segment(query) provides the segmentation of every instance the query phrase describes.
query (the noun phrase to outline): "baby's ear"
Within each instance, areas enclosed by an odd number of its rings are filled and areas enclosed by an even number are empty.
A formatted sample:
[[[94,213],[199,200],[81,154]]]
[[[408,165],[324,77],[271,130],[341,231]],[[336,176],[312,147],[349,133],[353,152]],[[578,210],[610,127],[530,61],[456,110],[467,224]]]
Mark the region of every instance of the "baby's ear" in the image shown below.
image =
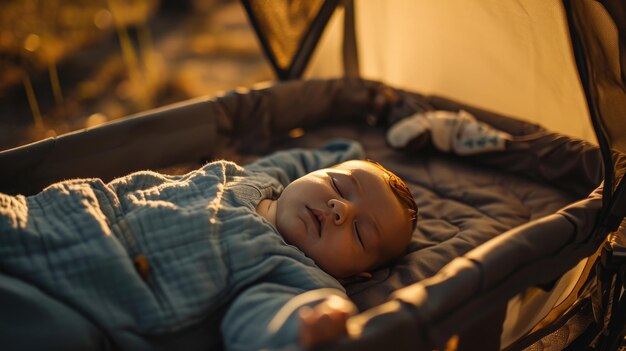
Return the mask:
[[[369,272],[362,272],[355,275],[349,277],[343,278],[338,278],[338,281],[343,285],[344,285],[361,282],[366,281],[372,278],[372,274]]]

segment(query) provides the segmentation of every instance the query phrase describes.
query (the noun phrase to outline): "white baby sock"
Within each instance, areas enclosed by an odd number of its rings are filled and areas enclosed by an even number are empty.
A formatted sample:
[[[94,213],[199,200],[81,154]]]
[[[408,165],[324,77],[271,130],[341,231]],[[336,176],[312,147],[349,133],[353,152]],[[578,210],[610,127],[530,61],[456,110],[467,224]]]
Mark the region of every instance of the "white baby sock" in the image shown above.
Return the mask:
[[[469,113],[463,110],[456,112],[440,110],[420,113],[404,119],[393,125],[387,132],[387,140],[393,148],[403,148],[422,133],[430,132],[432,141],[436,148],[444,152],[453,152],[460,155],[468,155],[505,149],[506,141],[512,138],[510,134],[496,129],[484,123],[478,121]]]

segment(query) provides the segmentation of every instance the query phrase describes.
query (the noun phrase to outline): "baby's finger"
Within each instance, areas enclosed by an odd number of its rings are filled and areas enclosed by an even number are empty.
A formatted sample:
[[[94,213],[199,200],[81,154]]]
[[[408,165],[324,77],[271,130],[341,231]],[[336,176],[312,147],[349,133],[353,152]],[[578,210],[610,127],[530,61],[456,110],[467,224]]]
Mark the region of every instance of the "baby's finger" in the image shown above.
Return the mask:
[[[304,306],[300,308],[298,312],[298,316],[302,322],[303,321],[306,324],[310,324],[312,321],[316,313],[313,309],[307,306]]]
[[[332,296],[327,299],[325,305],[329,308],[335,310],[344,312],[348,314],[352,314],[356,313],[356,308],[353,303],[349,301],[338,296]]]
[[[316,331],[319,335],[319,339],[325,342],[333,341],[339,338],[345,332],[346,328],[345,324],[347,319],[347,313],[334,310],[320,314],[318,322],[316,325]]]
[[[313,347],[315,343],[315,324],[318,318],[315,311],[307,306],[301,308],[298,314],[301,323],[300,326],[298,336],[300,344],[306,348]]]
[[[335,340],[340,333],[336,333],[337,325],[335,319],[330,314],[313,310],[309,316],[306,312],[301,325],[299,333],[299,339],[302,346],[309,347],[314,347]]]

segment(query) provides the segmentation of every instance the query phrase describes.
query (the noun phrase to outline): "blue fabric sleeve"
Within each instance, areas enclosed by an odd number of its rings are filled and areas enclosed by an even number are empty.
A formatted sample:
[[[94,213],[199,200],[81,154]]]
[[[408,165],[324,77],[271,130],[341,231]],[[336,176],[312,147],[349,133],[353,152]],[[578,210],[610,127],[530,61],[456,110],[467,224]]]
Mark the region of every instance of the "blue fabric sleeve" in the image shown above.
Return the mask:
[[[222,322],[222,333],[226,350],[234,351],[261,350],[301,350],[297,340],[298,335],[299,321],[297,312],[301,306],[313,306],[333,295],[338,295],[347,298],[343,291],[332,288],[326,288],[308,291],[301,294],[301,289],[274,283],[267,282],[252,286],[239,295],[229,308]]]
[[[277,179],[284,187],[296,179],[316,170],[329,167],[348,160],[355,159],[361,159],[365,157],[365,153],[361,145],[355,141],[344,139],[337,139],[318,149],[292,149],[288,151],[280,151],[258,160],[244,167],[250,171],[259,171],[267,174]]]

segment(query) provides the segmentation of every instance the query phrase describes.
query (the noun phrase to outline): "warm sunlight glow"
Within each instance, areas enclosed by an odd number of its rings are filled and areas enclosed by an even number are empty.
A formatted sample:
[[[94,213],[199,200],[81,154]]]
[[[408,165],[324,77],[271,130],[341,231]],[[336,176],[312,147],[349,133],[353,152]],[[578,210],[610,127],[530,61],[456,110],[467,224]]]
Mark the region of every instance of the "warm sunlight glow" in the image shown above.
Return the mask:
[[[40,47],[41,41],[40,37],[38,35],[31,33],[26,38],[24,42],[24,48],[28,51],[33,52],[37,50]]]

